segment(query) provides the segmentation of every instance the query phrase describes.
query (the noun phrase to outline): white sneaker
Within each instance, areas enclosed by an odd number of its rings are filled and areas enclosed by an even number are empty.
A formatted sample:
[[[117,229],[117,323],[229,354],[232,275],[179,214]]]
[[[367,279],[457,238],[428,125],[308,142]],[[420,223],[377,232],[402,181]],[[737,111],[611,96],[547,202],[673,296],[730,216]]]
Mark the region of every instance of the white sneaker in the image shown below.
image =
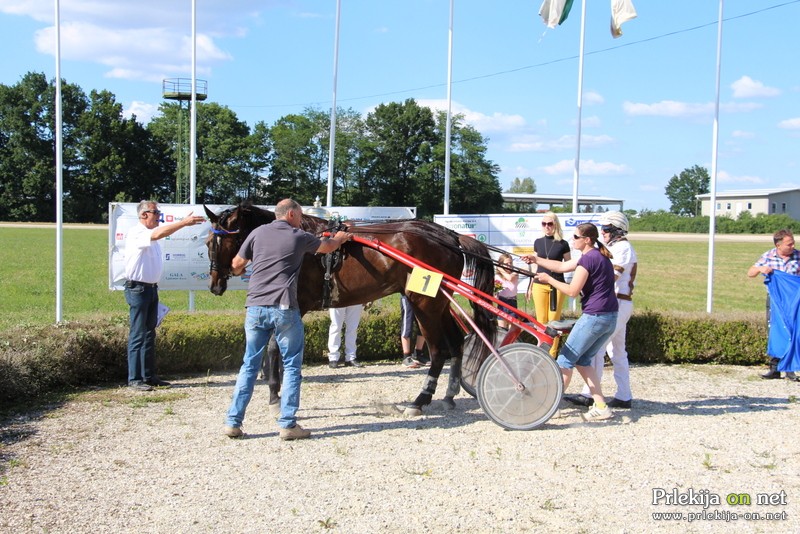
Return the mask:
[[[614,414],[611,408],[607,407],[601,410],[596,407],[592,407],[589,411],[581,414],[584,421],[588,422],[604,420],[610,419],[614,417]]]

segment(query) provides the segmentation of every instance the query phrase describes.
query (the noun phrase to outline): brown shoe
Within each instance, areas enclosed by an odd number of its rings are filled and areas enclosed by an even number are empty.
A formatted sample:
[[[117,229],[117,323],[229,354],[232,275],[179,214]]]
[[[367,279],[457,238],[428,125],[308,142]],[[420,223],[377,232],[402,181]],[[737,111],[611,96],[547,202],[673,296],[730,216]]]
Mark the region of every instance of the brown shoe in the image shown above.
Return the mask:
[[[225,435],[233,439],[239,438],[243,437],[244,433],[240,427],[236,427],[226,426],[224,430]]]
[[[311,436],[311,432],[303,428],[297,423],[294,427],[288,428],[281,428],[279,433],[280,439],[285,440],[307,439]]]

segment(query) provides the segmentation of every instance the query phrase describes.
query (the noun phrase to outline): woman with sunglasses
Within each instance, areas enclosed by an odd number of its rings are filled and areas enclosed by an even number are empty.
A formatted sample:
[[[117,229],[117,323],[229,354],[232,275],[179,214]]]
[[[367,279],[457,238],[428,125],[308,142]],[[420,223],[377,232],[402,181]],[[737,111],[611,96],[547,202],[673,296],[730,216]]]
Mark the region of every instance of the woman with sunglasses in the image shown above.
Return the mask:
[[[554,273],[575,272],[569,285],[542,271],[536,275],[540,282],[551,284],[558,290],[572,297],[581,296],[582,313],[559,352],[557,363],[561,371],[565,392],[571,380],[574,368],[576,368],[588,386],[594,402],[593,406],[581,416],[587,421],[603,420],[613,417],[613,411],[607,406],[601,388],[597,373],[592,364],[593,357],[603,348],[615,329],[618,313],[618,303],[615,291],[615,275],[610,252],[599,240],[598,228],[589,222],[578,225],[573,236],[573,248],[581,253],[580,257],[566,262],[560,262],[531,255],[522,257],[524,261],[543,267]]]
[[[561,262],[570,260],[570,247],[568,241],[564,240],[561,226],[557,215],[551,211],[543,214],[542,223],[543,237],[536,239],[534,243],[534,252],[537,257]],[[556,290],[552,285],[542,282],[537,282],[534,277],[528,287],[527,296],[528,300],[533,300],[536,320],[544,324],[561,318],[564,299],[564,294]],[[565,281],[564,275],[559,272],[553,272],[540,264],[535,272],[548,274],[554,279],[561,282]],[[551,355],[556,356],[555,346]]]

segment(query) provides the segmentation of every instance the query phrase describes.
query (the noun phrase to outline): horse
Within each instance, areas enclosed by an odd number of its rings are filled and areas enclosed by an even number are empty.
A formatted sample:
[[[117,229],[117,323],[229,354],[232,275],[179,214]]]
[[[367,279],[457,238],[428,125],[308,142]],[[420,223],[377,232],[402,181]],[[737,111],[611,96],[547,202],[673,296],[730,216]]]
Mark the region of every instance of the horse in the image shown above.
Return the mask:
[[[370,302],[395,293],[402,293],[408,297],[429,350],[431,363],[421,391],[406,409],[406,415],[421,415],[423,407],[431,404],[446,357],[445,352],[451,356],[449,382],[443,401],[451,409],[455,407],[454,397],[459,393],[464,334],[450,310],[450,300],[440,291],[434,298],[405,290],[411,268],[364,244],[350,240],[341,247],[341,260],[331,277],[329,295],[323,290],[326,274],[322,255],[307,254],[301,267],[297,284],[300,313],[323,309],[323,300],[327,307],[342,307]],[[460,234],[435,223],[413,219],[399,221],[347,226],[348,232],[370,240],[377,240],[455,278],[459,278],[465,269],[473,274],[474,287],[488,294],[492,294],[494,281],[494,266],[487,247],[472,237]],[[245,203],[215,214],[206,207],[205,211],[212,223],[212,231],[207,241],[210,263],[210,292],[221,296],[226,290],[232,261],[244,240],[255,227],[275,220],[275,213]],[[494,339],[496,324],[491,313],[472,301],[473,320],[480,331],[489,339]],[[301,226],[302,230],[319,235],[337,228],[326,220],[303,214]],[[280,385],[277,367],[278,355],[270,355],[270,404],[278,403],[277,390]],[[490,352],[486,349],[475,356],[482,361]]]

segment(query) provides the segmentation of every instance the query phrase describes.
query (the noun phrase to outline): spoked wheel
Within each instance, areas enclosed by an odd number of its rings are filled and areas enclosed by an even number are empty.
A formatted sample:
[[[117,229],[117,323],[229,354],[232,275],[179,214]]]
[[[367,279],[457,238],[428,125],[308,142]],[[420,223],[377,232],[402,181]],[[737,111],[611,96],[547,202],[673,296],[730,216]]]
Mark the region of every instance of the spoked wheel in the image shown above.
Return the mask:
[[[513,380],[495,356],[488,357],[481,367],[476,383],[479,404],[490,419],[500,426],[512,430],[531,430],[545,423],[556,411],[563,392],[561,372],[557,365],[548,352],[537,346],[523,343],[515,343],[498,349],[498,353],[515,376],[524,386],[523,391],[518,391]]]
[[[483,341],[472,331],[465,339],[462,354],[463,354],[461,376],[461,386],[467,393],[473,397],[477,397],[476,383],[480,368],[478,361],[477,351],[483,347]],[[494,341],[495,348],[500,340],[504,338],[507,332],[506,329],[498,327]]]

